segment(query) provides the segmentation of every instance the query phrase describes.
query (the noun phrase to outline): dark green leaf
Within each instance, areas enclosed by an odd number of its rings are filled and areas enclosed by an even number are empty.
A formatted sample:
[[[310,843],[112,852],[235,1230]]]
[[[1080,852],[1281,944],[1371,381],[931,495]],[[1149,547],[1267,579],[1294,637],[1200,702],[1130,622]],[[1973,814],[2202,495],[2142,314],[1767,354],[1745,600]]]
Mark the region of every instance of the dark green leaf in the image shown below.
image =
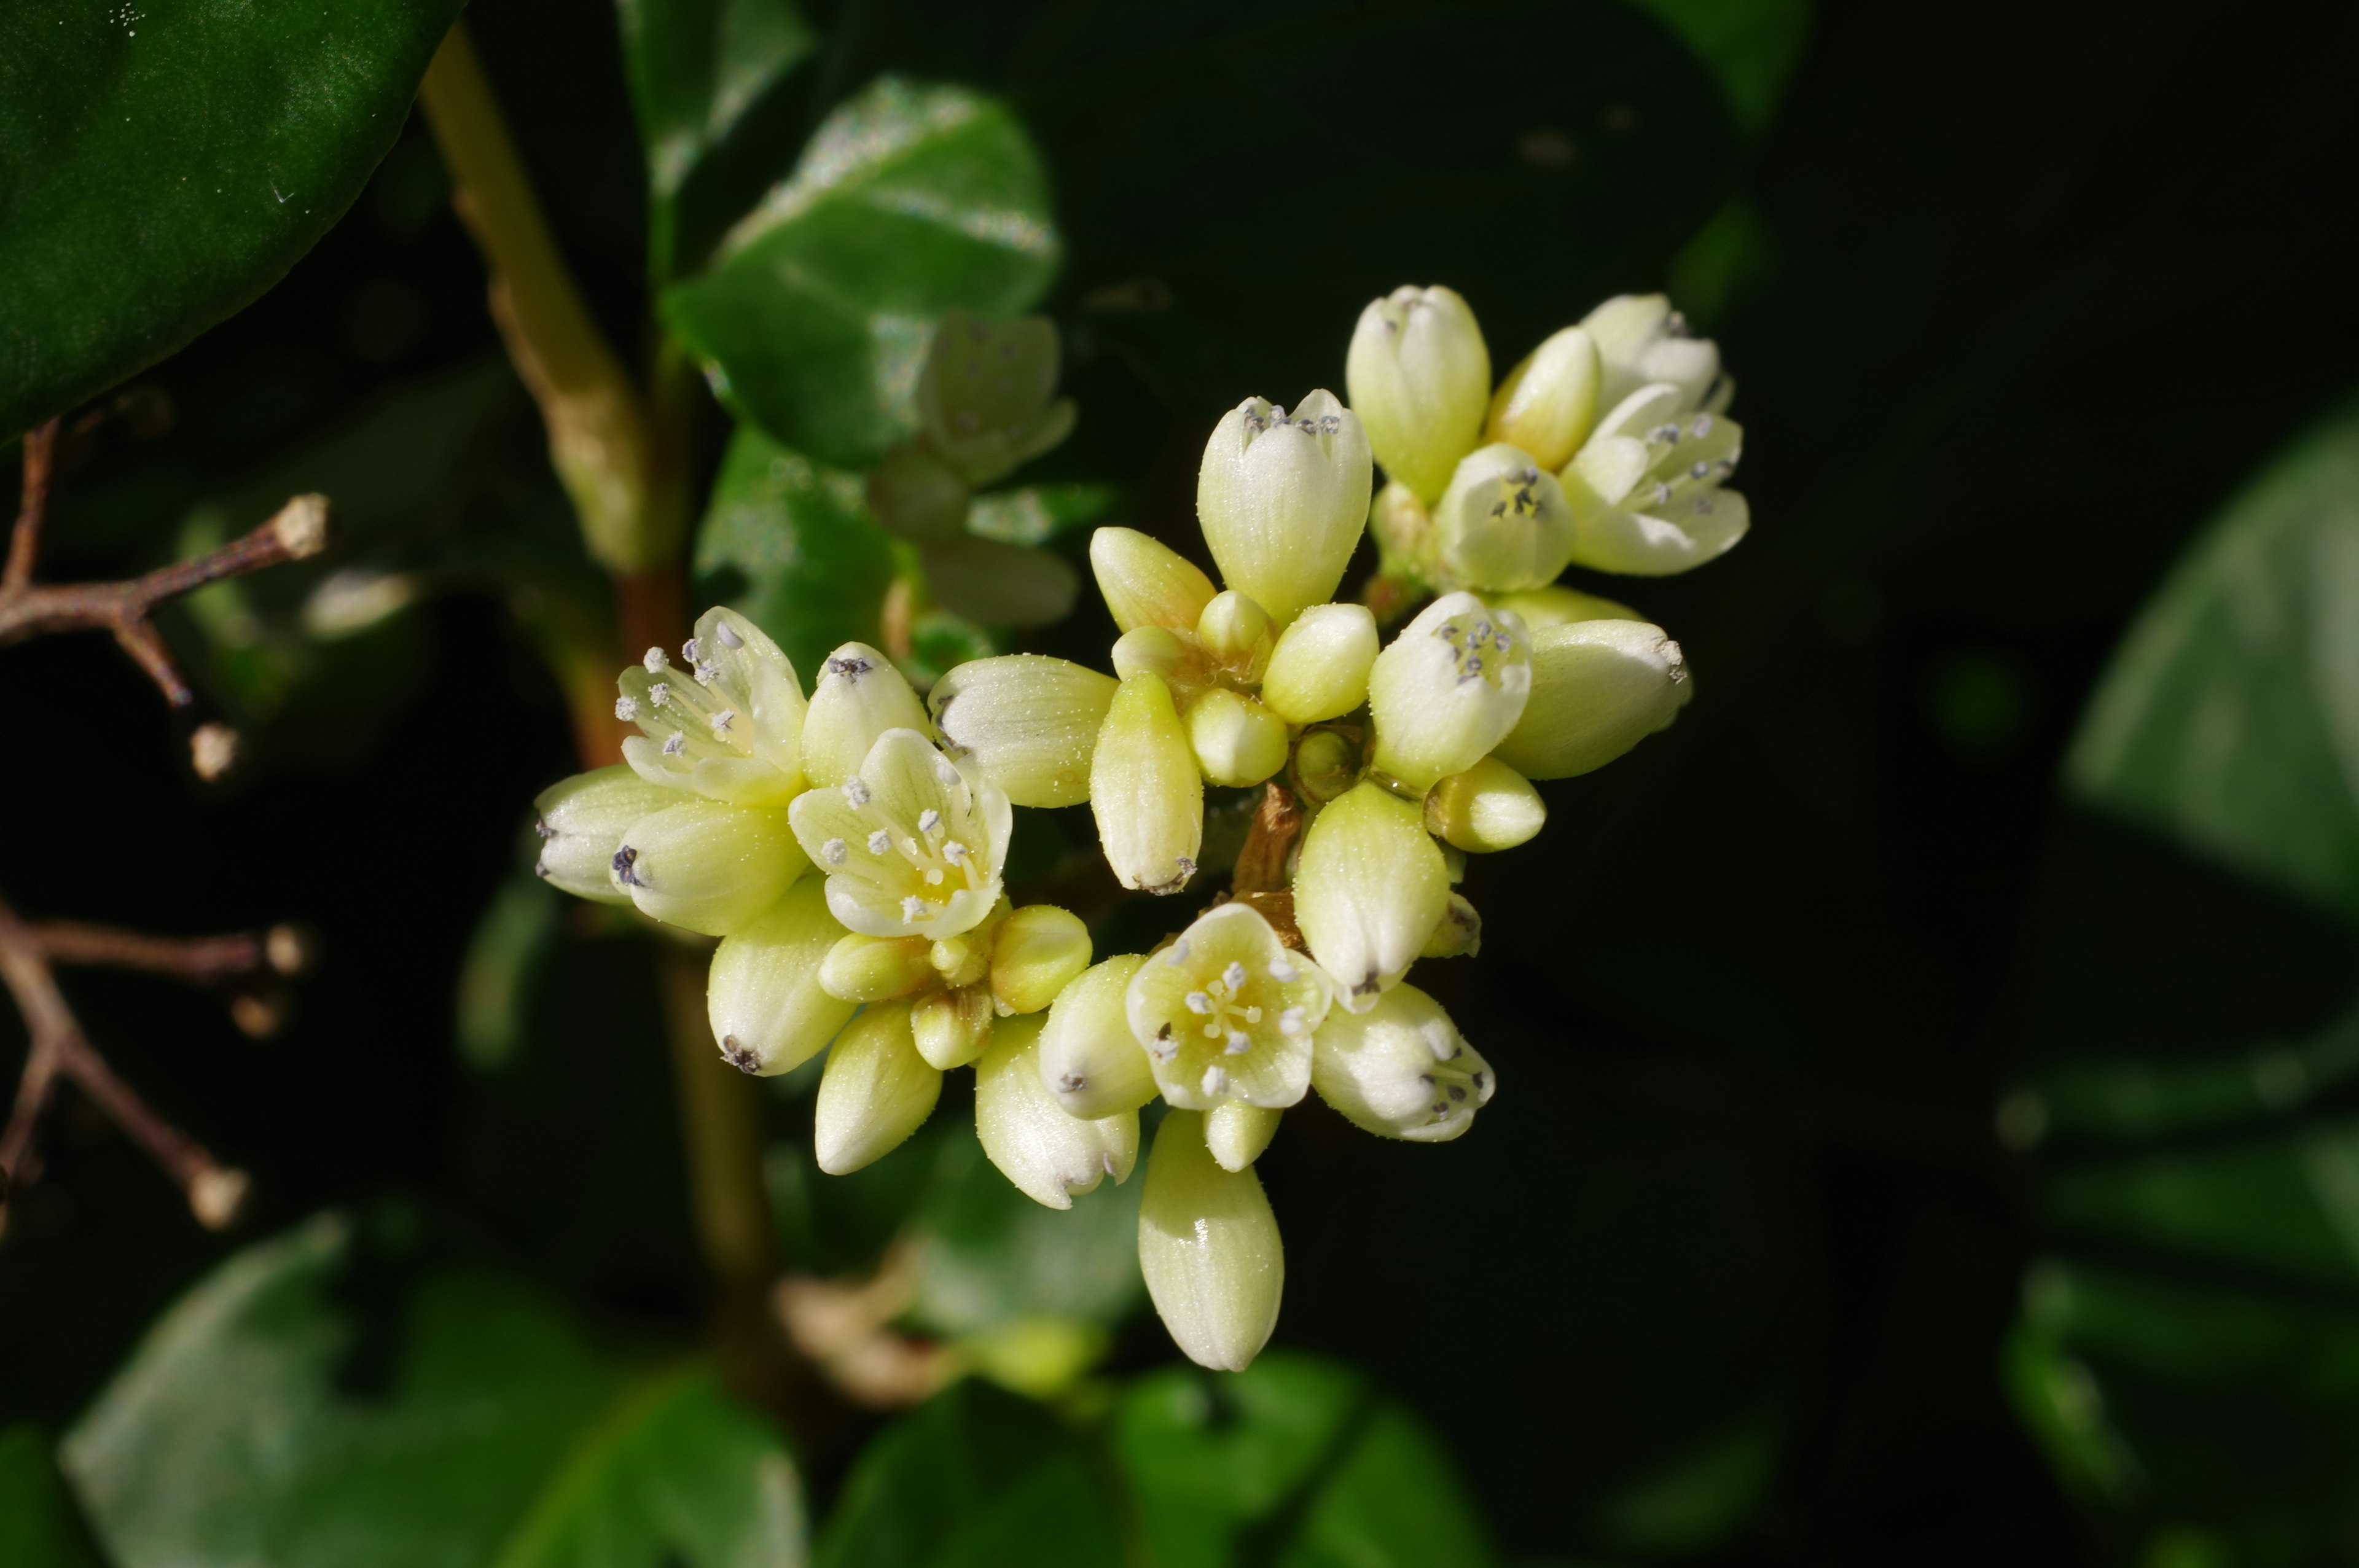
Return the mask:
[[[290,0],[195,0],[150,11],[20,2],[0,12],[0,276],[8,279],[8,308],[0,317],[0,439],[64,410],[176,349],[266,290],[342,215],[398,134],[429,60],[459,8],[457,0],[397,0],[364,7],[330,7]]]
[[[58,1470],[48,1436],[38,1427],[27,1422],[0,1430],[0,1564],[7,1568],[101,1568],[102,1559]]]
[[[1732,117],[1750,136],[1765,132],[1804,52],[1812,23],[1813,0],[1631,0],[1640,8],[1653,14],[1677,34],[1716,76]]]
[[[912,395],[936,318],[954,306],[997,317],[1024,311],[1047,289],[1060,254],[1042,168],[1028,139],[1005,106],[963,90],[884,79],[833,113],[814,135],[794,174],[729,234],[711,272],[665,292],[664,316],[704,362],[720,395],[777,438],[831,464],[862,469],[917,427]]]

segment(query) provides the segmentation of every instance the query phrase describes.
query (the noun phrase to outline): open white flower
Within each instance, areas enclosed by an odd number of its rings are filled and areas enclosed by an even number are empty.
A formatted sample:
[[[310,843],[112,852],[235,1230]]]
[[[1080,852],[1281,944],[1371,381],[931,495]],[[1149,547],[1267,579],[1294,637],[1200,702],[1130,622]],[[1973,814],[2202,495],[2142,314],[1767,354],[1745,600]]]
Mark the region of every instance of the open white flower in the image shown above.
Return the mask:
[[[920,733],[897,728],[878,738],[855,775],[835,788],[807,792],[796,799],[790,813],[795,836],[825,876],[828,908],[848,930],[872,936],[952,937],[983,922],[999,898],[1001,872],[1012,826],[1012,808],[1003,790],[969,779]]]
[[[715,607],[700,618],[676,667],[662,648],[649,648],[642,663],[622,675],[615,715],[643,732],[623,741],[624,760],[646,780],[742,806],[783,806],[804,786],[799,749],[806,701],[790,663],[769,637],[735,611]]]
[[[1276,1108],[1298,1102],[1309,1087],[1311,1035],[1328,1014],[1332,984],[1310,956],[1286,948],[1268,921],[1248,904],[1232,902],[1211,910],[1136,972],[1126,990],[1126,1011],[1133,1035],[1146,1050],[1158,1085],[1170,1105],[1190,1109],[1209,1109],[1231,1100]]]
[[[1678,385],[1654,382],[1632,393],[1600,422],[1598,429],[1562,472],[1563,491],[1574,522],[1571,563],[1621,574],[1659,576],[1683,571],[1723,555],[1739,541],[1749,527],[1749,510],[1742,494],[1721,488],[1741,460],[1742,427],[1715,408],[1696,408]]]
[[[1403,984],[1386,993],[1375,1007],[1361,1014],[1337,1011],[1318,1033],[1314,1046],[1313,1083],[1322,1099],[1356,1125],[1380,1136],[1430,1142],[1452,1141],[1471,1128],[1474,1114],[1492,1098],[1497,1079],[1487,1063],[1469,1046],[1441,1007],[1418,988]]]

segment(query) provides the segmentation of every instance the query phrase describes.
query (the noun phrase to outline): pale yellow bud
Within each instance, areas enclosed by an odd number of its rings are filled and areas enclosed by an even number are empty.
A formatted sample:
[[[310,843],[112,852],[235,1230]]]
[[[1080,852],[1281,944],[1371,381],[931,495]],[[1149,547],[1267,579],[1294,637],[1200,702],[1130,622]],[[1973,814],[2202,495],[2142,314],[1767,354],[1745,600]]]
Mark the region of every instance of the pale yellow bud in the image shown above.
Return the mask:
[[[1447,909],[1419,955],[1422,958],[1440,958],[1477,956],[1481,948],[1482,921],[1478,912],[1465,896],[1454,891],[1451,893]],[[1446,852],[1462,859],[1461,852],[1452,849]]]
[[[1448,906],[1450,883],[1440,849],[1426,831],[1418,807],[1392,795],[1375,783],[1363,783],[1321,810],[1303,838],[1295,883],[1295,916],[1312,954],[1343,989],[1344,1007],[1364,1011],[1381,991],[1396,984],[1422,949]]]
[[[1099,728],[1113,699],[1117,682],[1099,672],[1062,659],[1020,654],[975,660],[956,665],[935,683],[929,699],[937,724],[959,757],[1004,791],[1014,805],[1046,808],[1078,805],[1087,800],[1090,760]]]
[[[828,993],[819,982],[820,964],[842,933],[827,910],[821,881],[807,877],[792,885],[769,913],[722,941],[712,960],[708,982],[708,1017],[723,1057],[743,1070],[765,1076],[787,1073],[818,1054],[854,1014],[856,1005]]]
[[[1131,1031],[1126,1010],[1126,988],[1147,958],[1131,954],[1115,956],[1091,968],[1061,990],[1048,1012],[1038,1063],[1042,1084],[1069,1115],[1087,1120],[1139,1108],[1158,1093],[1147,1054]]]
[[[1443,568],[1458,583],[1489,591],[1536,588],[1553,579],[1570,563],[1576,544],[1574,515],[1556,476],[1518,448],[1500,444],[1484,447],[1462,460],[1431,514]]]
[[[1163,680],[1178,700],[1180,694],[1190,693],[1210,683],[1213,677],[1212,663],[1193,632],[1143,624],[1120,635],[1110,653],[1117,676],[1125,680],[1139,675],[1152,675]]]
[[[831,788],[857,774],[876,741],[890,730],[907,730],[930,735],[931,726],[915,692],[886,655],[865,643],[847,643],[825,660],[804,721],[802,732],[802,760],[805,775],[812,788]]]
[[[1474,853],[1513,849],[1537,836],[1546,819],[1546,806],[1538,791],[1521,775],[1495,757],[1486,757],[1466,771],[1442,778],[1428,793],[1423,809],[1428,831],[1458,849]]]
[[[1233,589],[1221,593],[1209,602],[1196,627],[1198,642],[1207,655],[1247,683],[1258,681],[1268,660],[1275,637],[1270,615],[1247,596]]]
[[[1524,710],[1531,685],[1530,640],[1515,616],[1492,611],[1472,593],[1445,593],[1411,621],[1376,659],[1369,679],[1369,706],[1376,734],[1375,762],[1380,770],[1418,789],[1471,767],[1512,730]]]
[[[1416,987],[1403,985],[1386,993],[1376,1006],[1362,1013],[1336,1013],[1319,1030],[1314,1047],[1313,1083],[1321,1098],[1357,1126],[1380,1136],[1430,1142],[1452,1141],[1470,1129],[1475,1111],[1490,1100],[1496,1080],[1484,1059],[1466,1044],[1440,1005]]]
[[[1136,1165],[1139,1141],[1138,1117],[1134,1108],[1089,1121],[1071,1117],[1041,1082],[1038,1055],[1043,1020],[1036,1015],[1006,1019],[997,1027],[991,1047],[976,1065],[975,1109],[977,1135],[988,1157],[1018,1189],[1049,1208],[1071,1209],[1074,1194],[1093,1191],[1106,1175],[1123,1183]]]
[[[1362,604],[1327,603],[1308,608],[1277,639],[1261,682],[1261,700],[1291,725],[1306,725],[1343,716],[1365,701],[1369,675],[1379,651],[1380,640],[1373,614]]]
[[[1640,387],[1654,383],[1670,384],[1678,388],[1684,408],[1700,406],[1720,373],[1718,349],[1711,341],[1692,338],[1685,321],[1664,295],[1615,297],[1597,306],[1581,324],[1595,343],[1603,374],[1596,406],[1609,409]]]
[[[899,1145],[929,1117],[940,1092],[941,1073],[926,1063],[914,1045],[908,1003],[891,1002],[869,1006],[842,1029],[830,1050],[815,1104],[813,1141],[817,1164],[829,1174],[844,1174],[865,1166]]]
[[[627,891],[640,912],[655,919],[709,935],[725,936],[765,914],[810,863],[794,839],[785,811],[692,797],[635,821],[614,853],[614,881]]]
[[[1351,403],[1366,427],[1368,443],[1388,475],[1428,502],[1442,493],[1458,461],[1479,442],[1491,393],[1490,360],[1479,328],[1466,302],[1451,289],[1405,286],[1364,308],[1347,353],[1346,382]]]
[[[1332,600],[1366,523],[1373,475],[1368,442],[1355,416],[1330,393],[1321,389],[1307,395],[1293,416],[1260,398],[1248,399],[1223,419],[1208,442],[1200,470],[1196,507],[1204,536],[1227,586],[1250,596],[1280,626],[1307,607]]]
[[[1592,621],[1562,626],[1534,640],[1532,691],[1518,724],[1496,747],[1496,759],[1531,779],[1556,779],[1585,773],[1617,758],[1648,735],[1669,726],[1694,689],[1679,644],[1652,624],[1632,621]]]
[[[1093,534],[1089,550],[1093,575],[1119,631],[1126,632],[1142,625],[1192,629],[1216,591],[1210,579],[1192,563],[1146,534],[1122,527],[1101,527]]]
[[[1138,1231],[1140,1264],[1151,1298],[1173,1339],[1192,1360],[1212,1369],[1239,1371],[1249,1366],[1275,1328],[1283,1288],[1283,1250],[1274,1215],[1254,1171],[1224,1171],[1207,1147],[1201,1115],[1173,1110],[1158,1128],[1148,1162]]]
[[[534,870],[556,887],[581,897],[620,904],[630,903],[629,889],[614,881],[614,860],[631,825],[688,797],[682,789],[647,782],[627,766],[618,764],[571,776],[537,795],[538,832],[543,843]]]
[[[1360,749],[1333,730],[1316,730],[1303,736],[1296,747],[1293,774],[1303,794],[1316,805],[1334,800],[1360,781],[1361,773]]]
[[[1645,620],[1640,613],[1622,603],[1556,583],[1538,588],[1486,595],[1486,600],[1495,608],[1514,613],[1524,622],[1527,631],[1535,635],[1559,626],[1593,620]]]
[[[1560,470],[1571,457],[1593,426],[1598,408],[1602,370],[1596,345],[1584,330],[1571,326],[1550,336],[1508,374],[1493,395],[1484,439],[1514,445],[1529,453],[1547,470]]]
[[[1161,893],[1179,892],[1195,873],[1202,830],[1202,782],[1185,727],[1161,678],[1140,674],[1121,682],[1098,738],[1092,762],[1092,806],[1106,858],[1124,886]]]
[[[1239,1172],[1251,1166],[1273,1139],[1284,1114],[1282,1109],[1229,1101],[1203,1113],[1205,1141],[1216,1162],[1225,1171]]]
[[[1050,904],[1034,904],[1015,910],[1000,927],[990,961],[990,989],[1003,1014],[1030,1014],[1048,1008],[1063,989],[1090,966],[1092,945],[1087,926],[1077,915]]]
[[[1289,751],[1287,723],[1258,701],[1225,688],[1215,688],[1201,695],[1188,708],[1186,722],[1190,746],[1206,780],[1222,787],[1243,787],[1265,781],[1284,766]]]
[[[995,1037],[995,1013],[988,988],[977,983],[929,993],[911,1005],[910,1026],[917,1052],[930,1066],[944,1071],[969,1065],[984,1054]]]
[[[937,975],[931,963],[931,943],[922,936],[880,937],[858,934],[842,934],[833,942],[817,966],[816,982],[826,994],[854,1003],[879,1002],[902,997],[934,982]]]

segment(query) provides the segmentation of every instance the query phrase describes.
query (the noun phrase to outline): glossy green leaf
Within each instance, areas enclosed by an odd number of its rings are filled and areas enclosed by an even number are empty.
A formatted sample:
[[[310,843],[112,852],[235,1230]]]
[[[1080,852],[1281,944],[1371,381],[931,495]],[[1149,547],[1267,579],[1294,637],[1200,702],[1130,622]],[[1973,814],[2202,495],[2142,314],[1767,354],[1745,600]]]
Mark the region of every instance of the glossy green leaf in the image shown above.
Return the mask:
[[[398,134],[429,60],[459,8],[457,0],[395,0],[363,7],[328,7],[296,0],[193,0],[147,10],[24,0],[0,10],[0,272],[9,297],[0,318],[0,440],[68,408],[168,353],[264,292],[342,215]]]
[[[827,654],[846,641],[879,643],[878,615],[896,570],[891,541],[867,513],[861,476],[823,467],[747,426],[740,426],[730,443],[694,547],[701,598],[728,603],[776,637],[808,687]]]
[[[800,1561],[797,1492],[782,1449],[756,1419],[723,1398],[695,1365],[650,1366],[602,1353],[560,1309],[521,1282],[481,1271],[431,1271],[390,1302],[387,1263],[361,1244],[349,1219],[330,1214],[235,1255],[165,1314],[65,1442],[64,1465],[114,1559],[125,1568],[329,1562],[352,1568],[598,1562],[616,1568],[789,1566]],[[344,1301],[347,1291],[391,1315],[366,1316]]]
[[[837,110],[818,129],[793,174],[729,233],[710,272],[665,292],[664,317],[701,358],[722,397],[776,438],[830,464],[862,469],[917,427],[913,395],[935,319],[954,306],[994,316],[1020,313],[1038,300],[1053,276],[1060,247],[1049,211],[1046,176],[1029,140],[1005,105],[963,90],[885,78]]]
[[[1732,117],[1750,136],[1765,132],[1807,47],[1814,8],[1812,0],[1630,0],[1676,32],[1716,77]]]
[[[48,1434],[29,1422],[0,1429],[0,1564],[7,1568],[101,1568],[102,1561],[69,1491],[58,1471]]]

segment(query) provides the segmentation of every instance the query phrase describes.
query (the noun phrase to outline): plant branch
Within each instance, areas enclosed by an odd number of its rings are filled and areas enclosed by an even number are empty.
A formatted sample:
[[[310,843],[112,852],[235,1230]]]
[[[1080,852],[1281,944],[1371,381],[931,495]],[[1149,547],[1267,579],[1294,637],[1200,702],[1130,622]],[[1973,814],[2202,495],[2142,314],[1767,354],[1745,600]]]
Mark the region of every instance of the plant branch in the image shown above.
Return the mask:
[[[18,589],[28,583],[38,557],[55,465],[60,420],[54,418],[23,437],[23,476],[20,503],[4,573],[0,571],[0,591]]]

